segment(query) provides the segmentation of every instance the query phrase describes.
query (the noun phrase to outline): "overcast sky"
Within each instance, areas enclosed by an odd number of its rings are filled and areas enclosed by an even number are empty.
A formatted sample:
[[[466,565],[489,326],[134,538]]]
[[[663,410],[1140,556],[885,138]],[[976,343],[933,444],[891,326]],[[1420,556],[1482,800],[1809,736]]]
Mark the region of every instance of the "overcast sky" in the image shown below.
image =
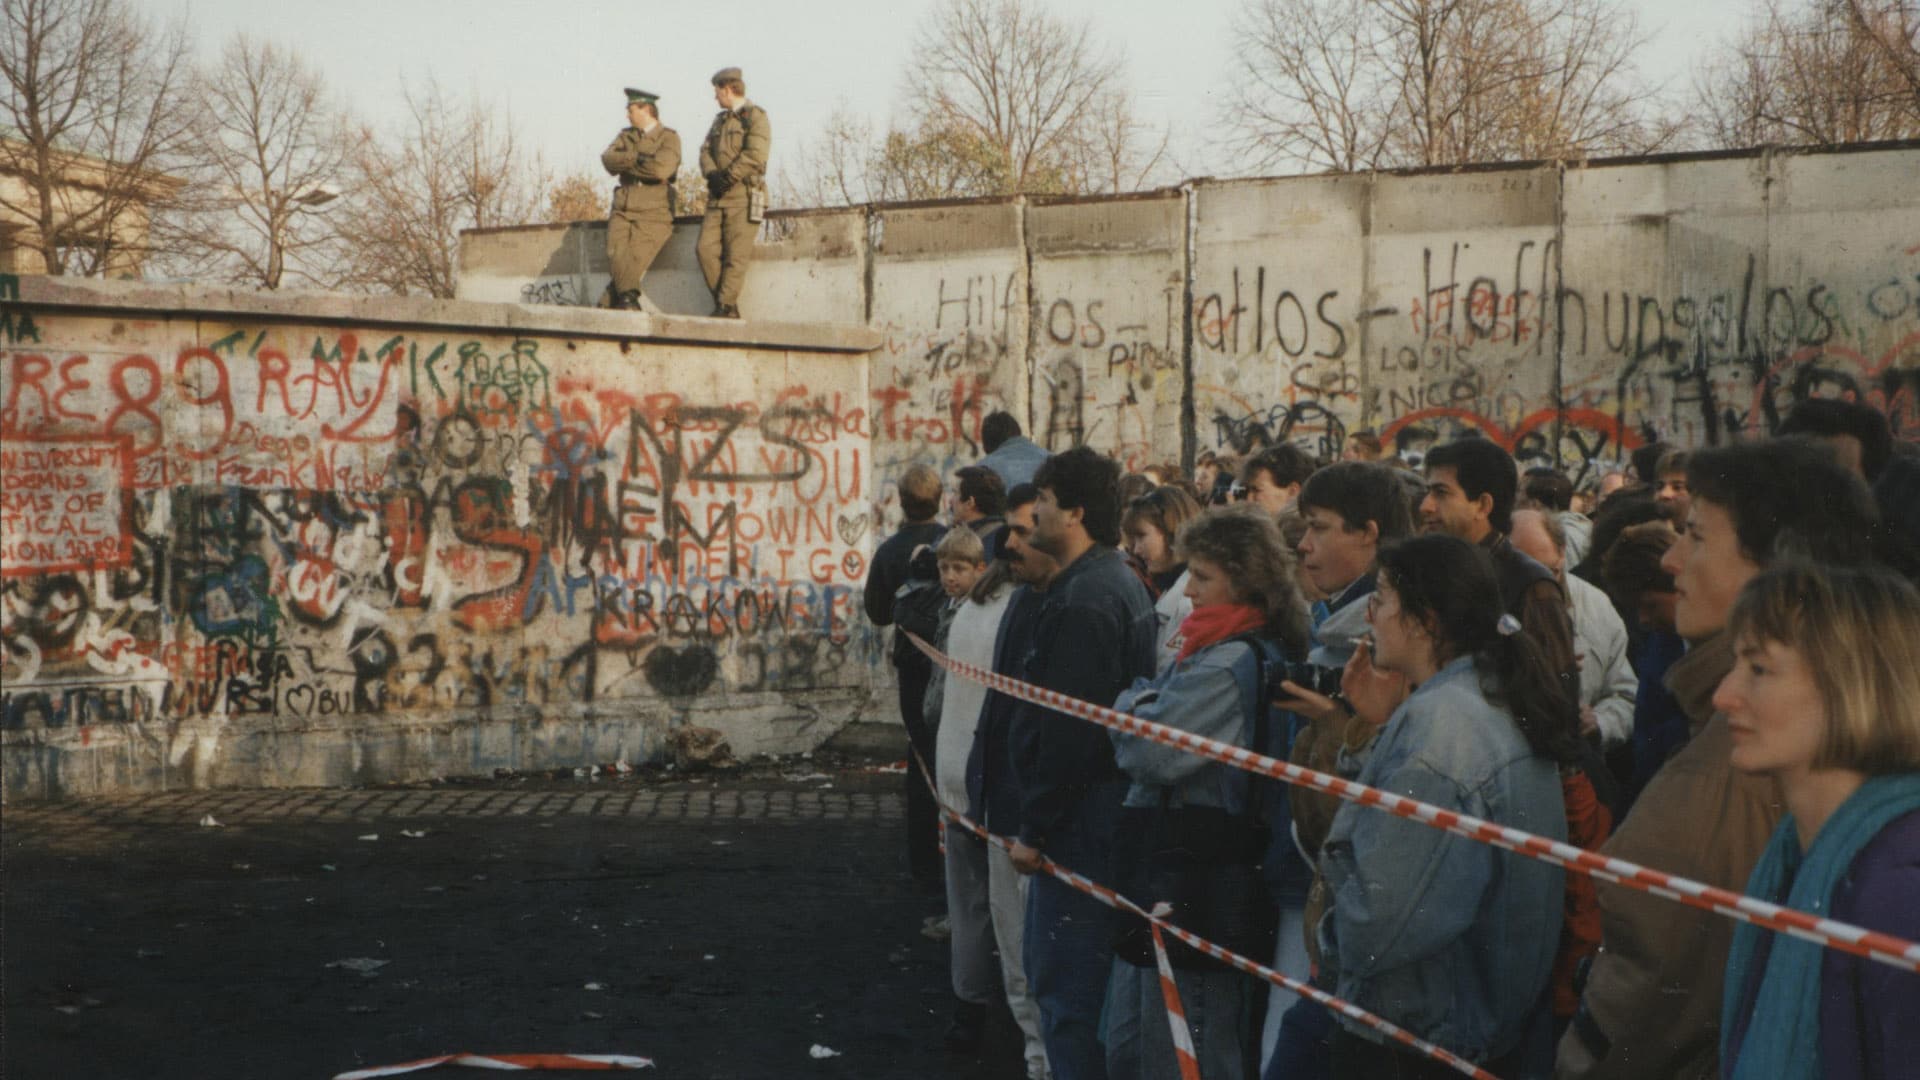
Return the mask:
[[[903,69],[916,26],[938,0],[738,0],[728,3],[483,0],[139,0],[138,8],[156,18],[188,17],[204,60],[213,61],[226,40],[240,30],[296,48],[359,115],[379,125],[403,120],[402,86],[435,77],[452,93],[477,95],[510,112],[523,135],[534,141],[557,176],[584,171],[599,175],[598,154],[624,120],[621,86],[634,85],[662,94],[663,118],[690,142],[704,134],[714,109],[708,78],[720,66],[742,66],[751,97],[767,109],[775,130],[774,165],[818,132],[835,105],[843,103],[883,126],[906,76]],[[1097,31],[1126,53],[1141,113],[1156,123],[1173,122],[1177,158],[1187,176],[1243,173],[1219,147],[1212,126],[1232,61],[1232,14],[1244,1],[1047,0],[1062,15],[1094,18]],[[1705,48],[1736,31],[1758,0],[1624,0],[1653,38],[1640,63],[1645,76],[1684,92]]]

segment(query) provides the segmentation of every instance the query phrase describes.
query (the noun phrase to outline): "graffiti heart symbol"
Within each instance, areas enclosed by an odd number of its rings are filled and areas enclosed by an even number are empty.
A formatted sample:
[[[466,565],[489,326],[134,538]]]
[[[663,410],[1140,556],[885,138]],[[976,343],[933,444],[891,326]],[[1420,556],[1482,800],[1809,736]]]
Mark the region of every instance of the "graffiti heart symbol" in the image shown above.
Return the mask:
[[[312,716],[317,695],[316,690],[311,686],[299,685],[290,688],[284,694],[283,703],[288,711],[303,718]]]
[[[869,516],[862,514],[851,515],[839,515],[836,520],[839,534],[845,544],[855,547],[866,534],[871,524]]]
[[[718,673],[718,658],[710,647],[698,643],[680,648],[664,645],[658,646],[649,653],[644,663],[645,678],[654,690],[668,697],[692,696],[701,693],[711,685]]]

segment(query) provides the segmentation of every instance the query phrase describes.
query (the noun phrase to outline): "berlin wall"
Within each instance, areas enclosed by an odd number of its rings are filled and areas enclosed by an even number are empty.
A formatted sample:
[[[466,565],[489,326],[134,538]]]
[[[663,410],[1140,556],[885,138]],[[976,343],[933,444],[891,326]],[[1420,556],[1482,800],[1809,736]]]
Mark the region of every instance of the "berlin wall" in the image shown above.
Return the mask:
[[[1797,399],[1844,394],[1881,408],[1904,438],[1920,434],[1920,144],[1813,153],[1751,153],[1416,173],[1211,182],[1108,199],[999,199],[778,213],[765,225],[739,323],[679,317],[708,309],[685,221],[644,283],[659,316],[584,310],[606,284],[602,226],[535,226],[467,234],[458,302],[223,292],[0,276],[0,789],[9,799],[195,786],[327,784],[654,759],[675,725],[717,726],[741,753],[807,749],[855,719],[894,719],[882,638],[860,614],[867,558],[898,518],[893,482],[915,460],[947,468],[976,459],[983,416],[1007,408],[1048,448],[1090,444],[1137,466],[1290,440],[1330,457],[1363,428],[1411,450],[1469,429],[1583,477],[1650,439],[1695,446],[1771,430]]]
[[[807,749],[871,710],[881,650],[861,611],[875,481],[868,355],[881,336],[857,326],[749,324],[461,302],[235,293],[4,276],[0,291],[0,741],[8,799],[199,786],[322,785],[650,760],[675,725],[719,727],[740,754]]]
[[[1904,143],[1822,152],[1750,152],[1460,170],[1189,183],[1175,190],[1101,200],[1018,199],[802,212],[770,218],[743,305],[751,317],[865,319],[887,339],[873,359],[876,491],[890,528],[889,483],[913,459],[947,466],[975,456],[978,419],[994,407],[1013,410],[1038,442],[1055,449],[1086,442],[1136,466],[1216,449],[1244,452],[1285,439],[1334,456],[1352,431],[1373,430],[1410,451],[1472,427],[1507,446],[1525,463],[1556,463],[1580,479],[1652,439],[1691,447],[1771,430],[1800,397],[1845,394],[1883,409],[1903,438],[1920,436],[1920,145]],[[605,282],[600,225],[572,225],[519,236],[536,254],[510,252],[494,232],[468,234],[460,290],[470,298],[552,302],[553,281],[575,274],[574,296],[595,295]],[[645,285],[669,310],[703,311],[708,302],[689,254],[697,225],[687,221]],[[793,257],[829,246],[835,258]]]

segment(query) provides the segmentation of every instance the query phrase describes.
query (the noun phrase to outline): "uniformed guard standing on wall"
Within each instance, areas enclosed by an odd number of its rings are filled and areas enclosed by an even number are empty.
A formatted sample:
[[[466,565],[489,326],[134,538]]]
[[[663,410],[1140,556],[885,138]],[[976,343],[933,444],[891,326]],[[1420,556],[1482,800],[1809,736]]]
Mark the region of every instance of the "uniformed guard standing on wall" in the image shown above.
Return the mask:
[[[657,94],[626,87],[628,127],[621,131],[601,156],[604,168],[618,179],[608,226],[607,247],[610,269],[610,307],[641,310],[641,279],[673,231],[672,184],[681,163],[681,146],[678,134],[658,121]]]
[[[765,111],[747,100],[741,69],[730,66],[712,76],[716,102],[722,106],[702,146],[699,164],[710,192],[698,242],[698,259],[715,303],[713,316],[739,318],[738,299],[743,286],[759,221],[763,220],[767,196],[765,178],[770,146],[770,125]]]

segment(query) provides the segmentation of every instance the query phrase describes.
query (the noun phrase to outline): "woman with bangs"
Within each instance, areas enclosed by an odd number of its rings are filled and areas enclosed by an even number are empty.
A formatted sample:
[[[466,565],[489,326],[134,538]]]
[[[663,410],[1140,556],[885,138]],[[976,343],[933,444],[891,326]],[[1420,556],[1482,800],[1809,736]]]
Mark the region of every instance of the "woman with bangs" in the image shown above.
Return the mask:
[[[1130,502],[1122,517],[1122,529],[1127,553],[1137,559],[1147,574],[1157,598],[1155,608],[1157,623],[1157,671],[1165,672],[1181,650],[1180,629],[1193,607],[1187,596],[1187,563],[1177,550],[1175,540],[1183,526],[1202,512],[1199,503],[1177,487],[1161,486]]]
[[[1747,884],[1748,895],[1910,940],[1920,938],[1920,595],[1904,580],[1883,570],[1788,565],[1765,571],[1745,586],[1729,617],[1737,660],[1712,699],[1727,718],[1735,770],[1774,778],[1787,811]],[[1912,1077],[1920,1059],[1920,975],[1741,922],[1735,929],[1724,985],[1721,1033],[1722,1074],[1732,1080],[1823,1077],[1832,1080]]]

